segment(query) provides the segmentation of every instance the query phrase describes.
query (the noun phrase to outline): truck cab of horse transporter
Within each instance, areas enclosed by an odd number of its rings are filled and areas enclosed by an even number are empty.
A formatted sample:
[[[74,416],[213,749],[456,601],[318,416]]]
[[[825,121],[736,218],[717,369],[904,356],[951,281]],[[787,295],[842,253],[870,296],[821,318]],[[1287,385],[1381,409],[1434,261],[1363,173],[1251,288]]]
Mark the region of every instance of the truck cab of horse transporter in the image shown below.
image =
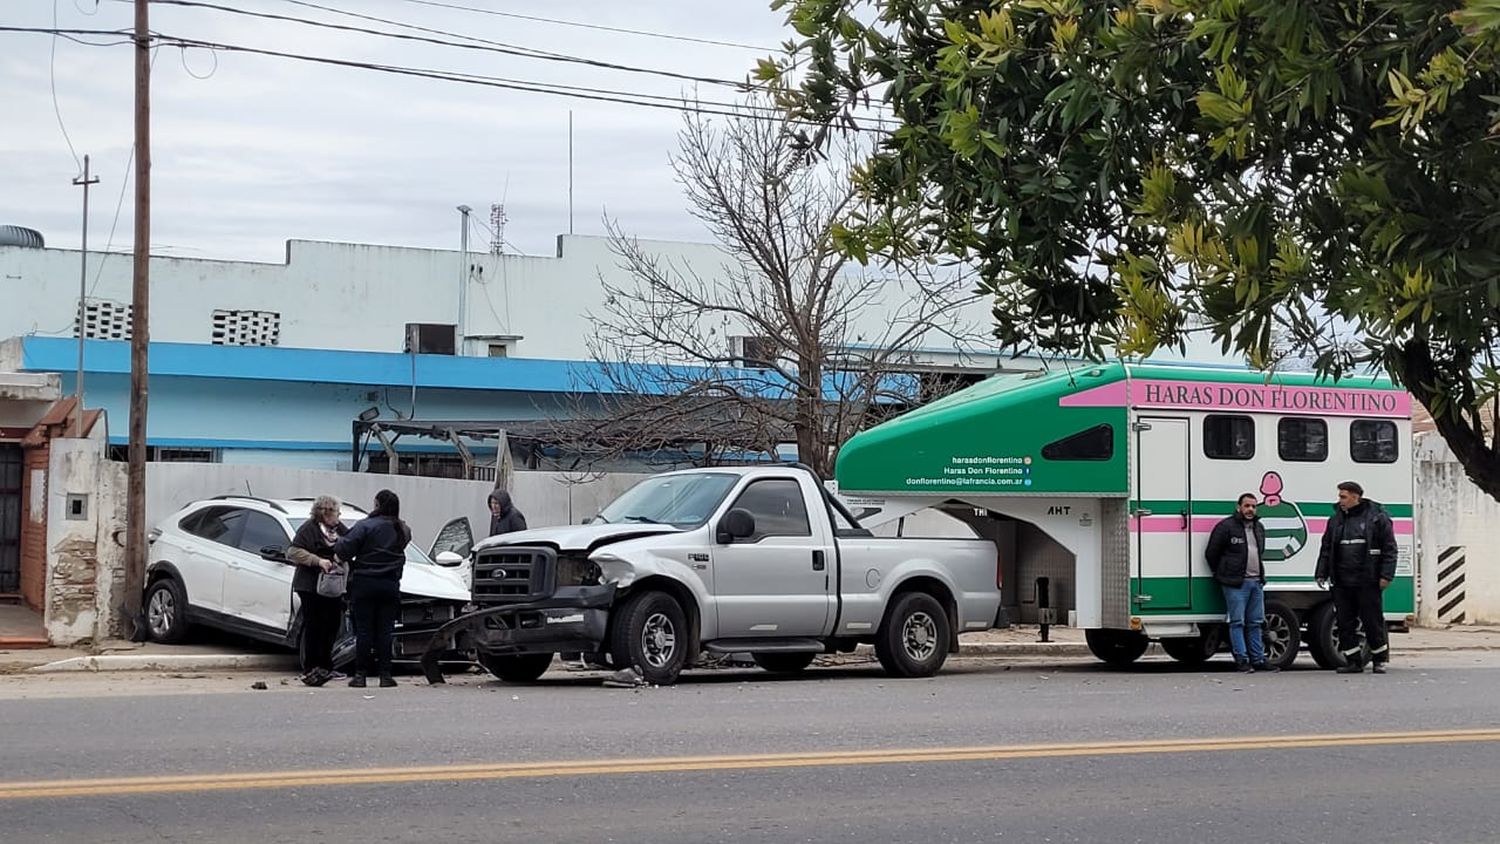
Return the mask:
[[[637,669],[647,683],[670,683],[703,652],[748,653],[766,670],[794,673],[809,666],[817,654],[853,651],[861,643],[873,644],[884,669],[895,676],[927,676],[938,671],[962,633],[991,628],[1000,603],[996,547],[985,539],[882,538],[865,531],[808,468],[786,465],[710,468],[661,474],[642,481],[599,512],[588,524],[539,529],[491,537],[474,548],[473,602],[479,609],[447,625],[432,641],[475,650],[483,666],[504,680],[531,681],[546,671],[555,653],[581,652],[597,664]],[[427,664],[429,680],[441,681],[435,667]]]
[[[1246,492],[1258,495],[1265,536],[1267,658],[1284,668],[1293,663],[1304,640],[1313,659],[1325,668],[1339,664],[1330,594],[1314,582],[1319,547],[1339,481],[1357,480],[1393,519],[1399,550],[1396,578],[1383,597],[1386,622],[1401,625],[1415,612],[1410,396],[1387,380],[1363,376],[1333,383],[1308,374],[1263,374],[1239,369],[1117,363],[1067,371],[998,376],[855,436],[841,451],[836,471],[839,493],[866,526],[897,520],[928,507],[945,508],[999,542],[1007,581],[1021,587],[1012,597],[1021,620],[1059,618],[1085,630],[1091,652],[1109,664],[1131,664],[1154,639],[1179,661],[1194,663],[1210,658],[1224,643],[1225,604],[1204,555],[1209,533]],[[1028,588],[1040,575],[1048,578],[1053,607],[1037,608]]]

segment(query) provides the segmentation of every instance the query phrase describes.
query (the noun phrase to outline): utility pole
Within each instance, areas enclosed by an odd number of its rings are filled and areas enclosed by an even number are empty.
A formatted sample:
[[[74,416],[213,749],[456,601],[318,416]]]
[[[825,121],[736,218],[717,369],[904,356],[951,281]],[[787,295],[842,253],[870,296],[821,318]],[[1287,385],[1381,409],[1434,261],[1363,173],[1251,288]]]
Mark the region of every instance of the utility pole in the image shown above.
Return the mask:
[[[83,432],[84,371],[85,367],[85,303],[87,295],[87,270],[89,203],[90,186],[101,181],[96,177],[91,178],[90,167],[90,156],[86,154],[83,158],[83,172],[81,177],[74,178],[72,184],[83,187],[83,207],[80,282],[76,328],[78,344],[78,358],[75,384],[74,437],[81,437]]]
[[[132,296],[131,370],[131,393],[129,417],[125,560],[123,616],[131,638],[138,641],[146,639],[146,628],[141,603],[144,586],[147,549],[145,520],[149,315],[150,185],[151,150],[150,143],[150,35],[147,0],[134,0],[135,199]]]
[[[456,208],[461,213],[461,232],[460,265],[458,296],[458,310],[455,328],[457,335],[457,353],[461,356],[465,354],[465,346],[467,334],[466,322],[467,300],[469,281],[469,239],[471,206],[461,205]]]
[[[569,232],[571,236],[574,232],[574,209],[573,205],[574,185],[573,162],[574,158],[573,147],[573,112],[570,108],[568,119],[568,196]]]

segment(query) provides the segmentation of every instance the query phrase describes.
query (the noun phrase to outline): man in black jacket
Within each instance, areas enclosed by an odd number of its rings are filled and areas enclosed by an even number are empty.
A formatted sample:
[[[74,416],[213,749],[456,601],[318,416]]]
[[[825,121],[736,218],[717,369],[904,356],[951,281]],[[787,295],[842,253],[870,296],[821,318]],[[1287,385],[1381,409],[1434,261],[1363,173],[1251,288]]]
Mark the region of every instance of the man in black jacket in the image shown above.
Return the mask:
[[[1347,663],[1336,670],[1340,673],[1362,673],[1363,663],[1358,637],[1358,625],[1362,622],[1372,658],[1374,673],[1383,674],[1389,658],[1388,639],[1382,604],[1382,593],[1394,579],[1398,553],[1391,517],[1376,503],[1363,498],[1364,491],[1358,483],[1350,481],[1338,484],[1338,505],[1323,534],[1316,572],[1319,587],[1331,582],[1338,630],[1338,646]]]
[[[1279,670],[1266,662],[1263,637],[1265,572],[1262,563],[1265,547],[1265,529],[1257,517],[1257,496],[1247,493],[1238,497],[1237,512],[1216,525],[1210,536],[1206,550],[1207,561],[1223,591],[1227,610],[1231,648],[1238,670],[1245,673]]]

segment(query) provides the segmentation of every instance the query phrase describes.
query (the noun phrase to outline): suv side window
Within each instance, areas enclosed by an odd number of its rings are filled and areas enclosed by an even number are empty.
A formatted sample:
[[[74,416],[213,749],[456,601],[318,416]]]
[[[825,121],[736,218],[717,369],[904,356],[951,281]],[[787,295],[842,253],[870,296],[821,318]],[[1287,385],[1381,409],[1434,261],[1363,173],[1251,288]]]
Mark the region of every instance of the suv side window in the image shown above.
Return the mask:
[[[246,511],[238,508],[228,507],[211,507],[185,518],[179,525],[183,530],[197,537],[233,547],[237,546]]]
[[[813,535],[800,484],[793,479],[766,479],[753,482],[742,492],[731,508],[745,509],[755,518],[756,532],[745,542],[754,542],[769,536],[784,536],[805,537]]]
[[[254,511],[243,511],[245,520],[241,536],[237,544],[240,549],[250,554],[258,556],[264,547],[271,546],[285,549],[289,542],[285,529],[276,519],[266,514]]]

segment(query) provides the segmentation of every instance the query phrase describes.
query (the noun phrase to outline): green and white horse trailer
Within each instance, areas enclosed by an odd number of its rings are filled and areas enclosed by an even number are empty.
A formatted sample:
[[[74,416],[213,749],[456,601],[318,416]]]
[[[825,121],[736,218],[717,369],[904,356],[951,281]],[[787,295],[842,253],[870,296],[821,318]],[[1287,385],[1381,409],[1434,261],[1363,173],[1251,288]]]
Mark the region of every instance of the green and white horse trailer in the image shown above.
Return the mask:
[[[1203,552],[1215,523],[1233,513],[1241,493],[1256,493],[1267,534],[1267,658],[1285,667],[1295,660],[1303,641],[1318,664],[1330,667],[1343,660],[1333,645],[1333,606],[1313,577],[1322,537],[1340,481],[1355,480],[1392,516],[1400,550],[1396,579],[1384,596],[1387,622],[1408,622],[1415,610],[1410,396],[1385,379],[1359,378],[1332,383],[1315,376],[1160,364],[1115,363],[1065,371],[998,376],[856,435],[842,448],[836,467],[837,490],[866,524],[886,523],[937,506],[999,542],[1001,570],[1013,584],[1004,601],[1040,621],[1063,621],[1083,629],[1093,654],[1116,665],[1134,662],[1156,639],[1171,656],[1188,663],[1206,660],[1226,643],[1224,604]],[[1052,607],[1039,608],[1031,586],[1035,572],[1048,572]]]

